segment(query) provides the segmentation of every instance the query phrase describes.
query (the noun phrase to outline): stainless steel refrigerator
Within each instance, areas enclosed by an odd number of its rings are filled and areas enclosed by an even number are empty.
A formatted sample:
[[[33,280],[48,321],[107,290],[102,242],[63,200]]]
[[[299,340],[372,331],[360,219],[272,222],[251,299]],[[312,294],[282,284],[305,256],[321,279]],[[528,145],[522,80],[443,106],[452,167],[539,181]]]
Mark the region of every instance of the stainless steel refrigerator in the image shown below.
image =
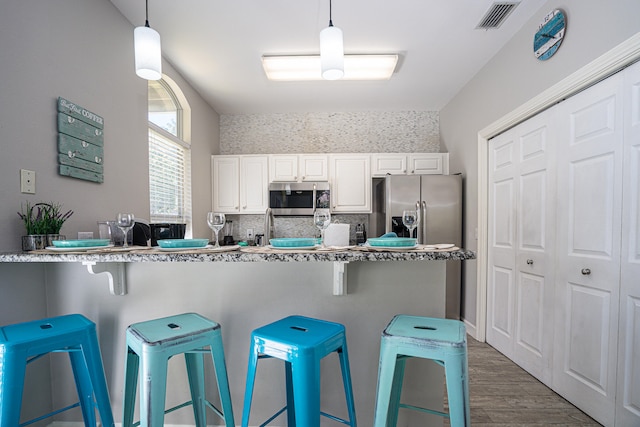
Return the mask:
[[[417,209],[420,213],[420,224],[413,234],[421,244],[453,243],[460,248],[462,241],[462,179],[460,175],[389,175],[384,178],[374,180],[372,190],[373,194],[372,211],[369,222],[369,236],[377,237],[387,232],[395,231],[399,236],[409,236],[408,231],[402,222],[402,211],[409,209]],[[445,314],[447,318],[460,319],[461,279],[461,261],[446,261],[446,307]]]

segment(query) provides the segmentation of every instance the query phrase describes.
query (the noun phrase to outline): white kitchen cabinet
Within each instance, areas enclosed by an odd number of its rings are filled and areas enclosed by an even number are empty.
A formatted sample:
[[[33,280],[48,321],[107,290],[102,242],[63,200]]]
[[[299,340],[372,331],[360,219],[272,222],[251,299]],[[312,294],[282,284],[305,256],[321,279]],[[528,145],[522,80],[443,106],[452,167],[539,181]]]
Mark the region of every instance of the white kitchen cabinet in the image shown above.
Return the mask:
[[[240,176],[240,161],[239,156],[212,156],[212,203],[213,211],[225,213],[239,213],[240,209],[239,197],[240,191],[240,186],[239,182]]]
[[[330,166],[331,204],[331,211],[337,213],[371,213],[371,183],[370,156],[367,154],[333,154],[329,156]]]
[[[320,181],[328,181],[328,160],[326,154],[304,154],[282,155],[278,154],[269,156],[269,182],[297,182]]]
[[[225,213],[258,214],[264,213],[268,206],[268,157],[261,155],[250,155],[230,156],[225,155],[221,156],[212,156],[212,190],[213,210]]]
[[[371,155],[372,173],[372,177],[381,177],[388,174],[393,175],[420,174],[449,174],[449,157],[448,153],[416,153],[412,154],[404,153],[376,153]]]

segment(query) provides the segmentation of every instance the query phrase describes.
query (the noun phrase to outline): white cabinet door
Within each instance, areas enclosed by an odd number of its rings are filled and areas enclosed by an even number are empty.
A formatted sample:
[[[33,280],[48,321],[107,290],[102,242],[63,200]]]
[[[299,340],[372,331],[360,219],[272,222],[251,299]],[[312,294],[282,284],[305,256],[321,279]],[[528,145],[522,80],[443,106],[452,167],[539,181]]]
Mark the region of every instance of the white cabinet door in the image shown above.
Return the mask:
[[[624,120],[625,124],[624,141],[623,211],[622,224],[620,310],[620,326],[618,362],[618,384],[616,398],[616,426],[640,426],[640,62],[625,69],[624,98]]]
[[[239,156],[212,156],[212,204],[213,211],[227,213],[239,213],[239,190],[240,186],[239,181],[240,171]]]
[[[328,168],[328,156],[320,154],[309,154],[307,155],[300,155],[298,160],[299,166],[299,176],[302,181],[328,181],[329,177]]]
[[[372,176],[377,177],[381,177],[387,175],[403,175],[407,174],[407,154],[399,153],[400,154],[390,153],[377,153],[371,155],[372,171]]]
[[[240,157],[240,212],[245,213],[264,214],[268,206],[268,160],[267,156],[254,156],[246,155]]]
[[[622,75],[616,75],[558,105],[559,142],[557,161],[558,198],[557,205],[557,253],[555,331],[553,377],[553,388],[604,425],[614,425],[619,307],[622,174]]]
[[[371,213],[371,186],[370,157],[366,154],[336,154],[330,156],[331,210],[337,213]]]
[[[551,379],[550,371],[552,340],[553,291],[554,223],[555,214],[554,193],[555,183],[553,169],[553,145],[549,140],[549,112],[544,112],[495,138],[490,142],[489,171],[490,237],[487,324],[487,341],[543,382],[550,383]]]
[[[448,158],[448,153],[421,153],[419,154],[410,154],[408,160],[408,173],[413,174],[442,174],[449,175]]]
[[[298,155],[269,155],[269,172],[270,182],[297,182],[299,177],[298,170]]]

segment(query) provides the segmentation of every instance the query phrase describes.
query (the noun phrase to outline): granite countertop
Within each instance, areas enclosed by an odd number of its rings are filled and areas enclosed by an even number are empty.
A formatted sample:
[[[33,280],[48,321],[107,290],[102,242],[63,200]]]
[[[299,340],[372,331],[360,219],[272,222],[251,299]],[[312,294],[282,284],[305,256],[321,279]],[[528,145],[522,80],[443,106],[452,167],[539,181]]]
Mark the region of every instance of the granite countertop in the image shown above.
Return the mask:
[[[390,261],[451,260],[462,260],[475,259],[476,255],[474,251],[458,248],[439,250],[428,247],[420,246],[416,249],[398,250],[375,250],[362,247],[332,248],[312,250],[275,250],[263,247],[223,247],[219,250],[209,249],[202,249],[174,252],[165,252],[154,248],[136,247],[126,250],[122,248],[102,249],[93,251],[77,252],[34,251],[28,252],[0,253],[0,262],[6,263],[21,262],[179,262],[323,262]]]

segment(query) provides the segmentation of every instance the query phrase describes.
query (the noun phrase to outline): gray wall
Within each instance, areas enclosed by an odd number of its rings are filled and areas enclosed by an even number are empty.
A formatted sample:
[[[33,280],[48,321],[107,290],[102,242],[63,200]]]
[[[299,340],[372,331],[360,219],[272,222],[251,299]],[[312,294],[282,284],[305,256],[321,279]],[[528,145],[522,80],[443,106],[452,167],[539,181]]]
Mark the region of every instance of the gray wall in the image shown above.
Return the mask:
[[[463,171],[466,178],[464,247],[477,250],[475,231],[477,227],[478,203],[477,181],[478,175],[478,164],[477,135],[479,131],[614,47],[640,30],[640,2],[636,0],[603,1],[599,0],[549,0],[539,11],[516,35],[440,112],[440,123],[442,150],[450,153],[451,170]],[[567,14],[567,32],[561,47],[554,57],[547,61],[539,61],[533,56],[532,47],[533,36],[539,22],[547,13],[556,8],[562,8]],[[465,282],[463,314],[465,319],[472,324],[476,324],[476,261],[466,261],[465,266]]]
[[[2,150],[0,169],[0,251],[20,250],[24,228],[16,213],[24,202],[54,201],[75,212],[61,230],[69,238],[77,238],[77,231],[97,231],[96,220],[115,218],[117,211],[131,211],[141,218],[149,218],[147,120],[147,83],[135,75],[133,61],[133,27],[108,0],[14,1],[2,1],[0,18],[0,143]],[[57,172],[57,145],[56,102],[59,95],[104,117],[105,123],[104,154],[104,183],[100,184],[61,176]],[[194,235],[210,235],[204,218],[211,205],[210,155],[219,152],[218,116],[166,61],[162,70],[181,86],[192,109],[192,160],[193,206],[195,222]],[[20,193],[20,168],[36,171],[36,195],[29,195]]]

